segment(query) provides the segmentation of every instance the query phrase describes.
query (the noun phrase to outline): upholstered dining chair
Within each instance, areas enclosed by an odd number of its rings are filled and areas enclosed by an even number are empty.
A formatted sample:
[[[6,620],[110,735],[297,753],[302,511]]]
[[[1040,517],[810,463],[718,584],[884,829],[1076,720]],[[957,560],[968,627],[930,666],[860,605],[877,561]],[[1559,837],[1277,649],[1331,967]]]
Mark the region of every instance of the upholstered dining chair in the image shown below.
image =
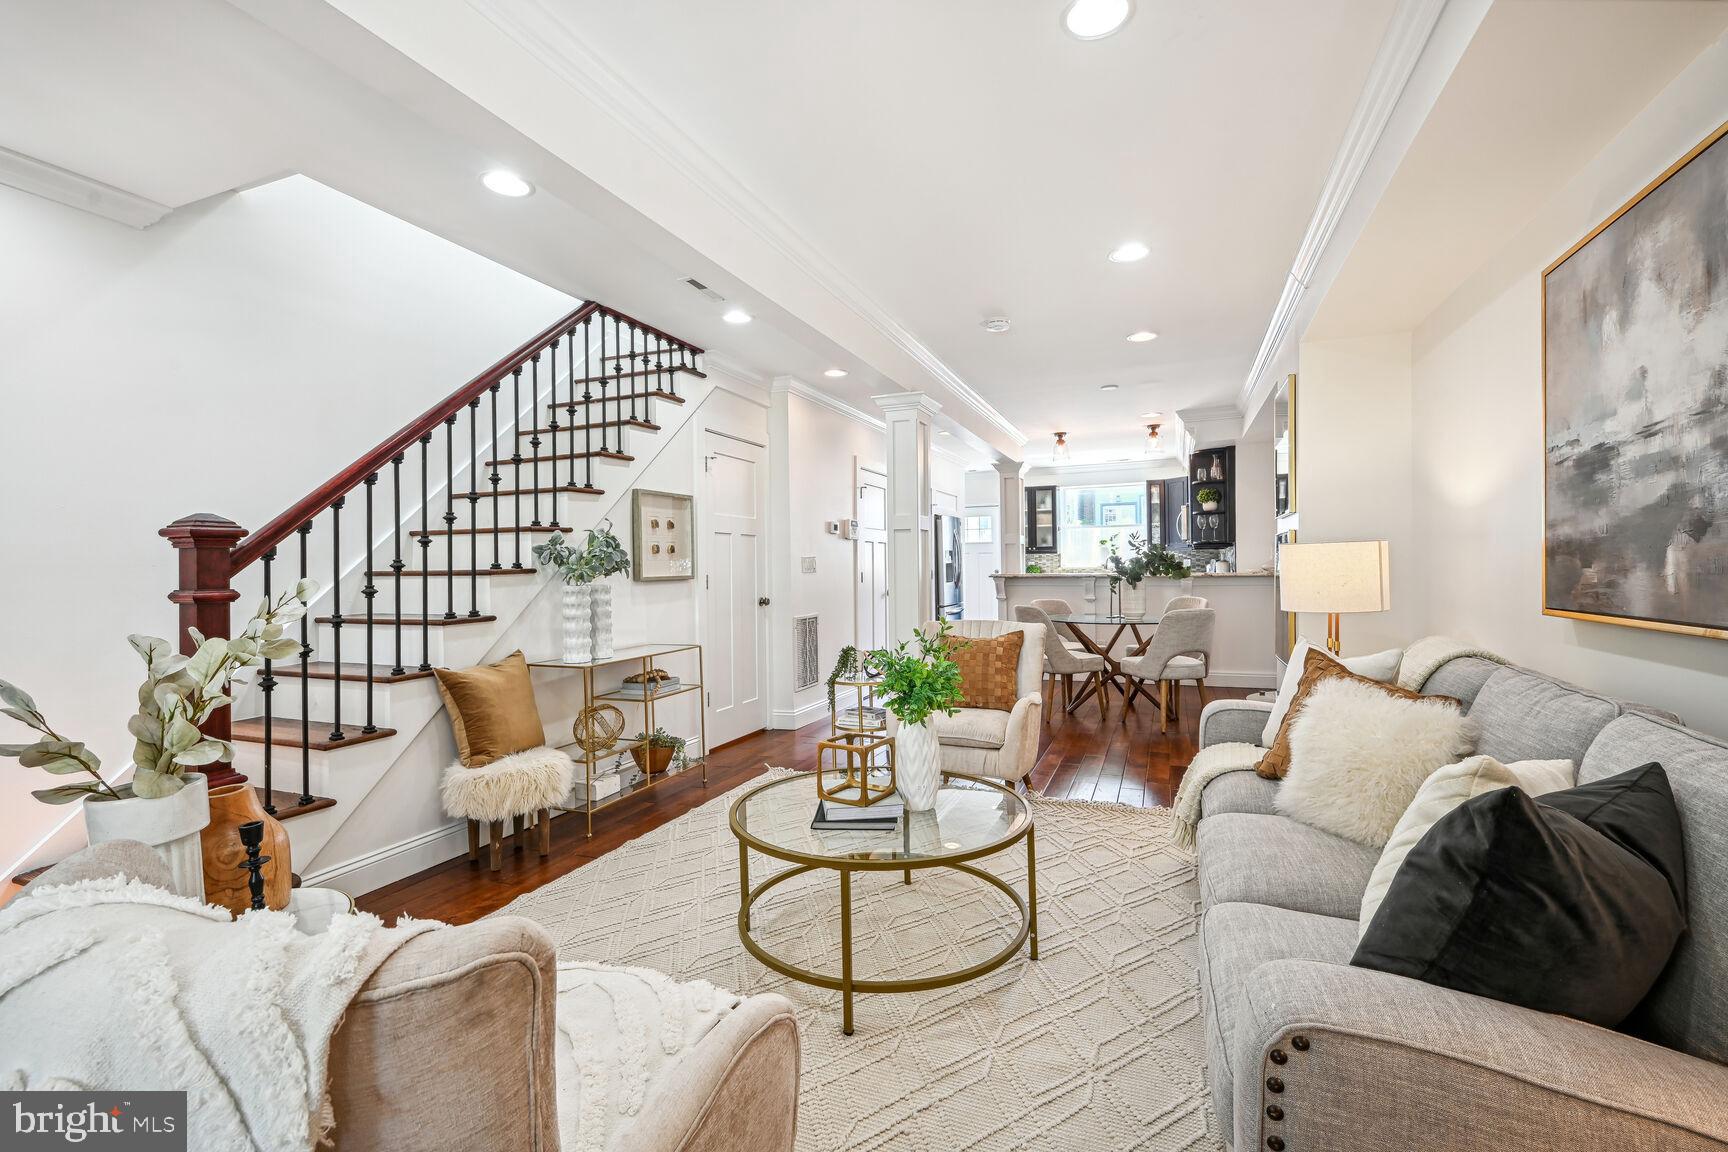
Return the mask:
[[[1181,610],[1203,608],[1209,607],[1209,600],[1205,597],[1185,594],[1173,597],[1167,602],[1164,608],[1165,613]]]
[[[1037,761],[1042,708],[1042,682],[1045,645],[1043,625],[982,619],[952,621],[950,634],[960,639],[993,638],[1014,630],[1025,633],[1016,668],[1016,700],[1011,710],[961,708],[953,716],[933,713],[929,721],[937,737],[942,771],[954,774],[995,779],[1017,786],[1029,775]],[[939,627],[934,621],[924,625],[928,631]]]
[[[1157,681],[1159,690],[1160,732],[1166,731],[1172,708],[1171,682],[1175,682],[1178,690],[1173,696],[1179,700],[1181,681],[1194,679],[1204,706],[1204,682],[1209,670],[1209,659],[1217,615],[1211,608],[1182,608],[1164,613],[1146,652],[1120,660],[1120,668],[1131,680],[1124,709],[1123,722],[1136,694],[1142,692],[1144,682]]]
[[[1090,685],[1100,707],[1101,719],[1107,718],[1107,695],[1104,684],[1105,662],[1102,656],[1082,651],[1076,652],[1067,647],[1056,634],[1055,625],[1046,611],[1033,604],[1017,606],[1014,611],[1016,620],[1023,623],[1043,625],[1044,629],[1044,675],[1062,683],[1066,711],[1072,713],[1086,695],[1084,690],[1077,701],[1074,694],[1074,677],[1079,676]]]
[[[1030,600],[1030,606],[1039,609],[1048,616],[1067,615],[1073,613],[1073,609],[1069,602],[1062,598],[1043,597]],[[1087,654],[1087,648],[1067,630],[1071,627],[1065,624],[1053,624],[1052,626],[1059,642],[1071,651],[1081,654]]]

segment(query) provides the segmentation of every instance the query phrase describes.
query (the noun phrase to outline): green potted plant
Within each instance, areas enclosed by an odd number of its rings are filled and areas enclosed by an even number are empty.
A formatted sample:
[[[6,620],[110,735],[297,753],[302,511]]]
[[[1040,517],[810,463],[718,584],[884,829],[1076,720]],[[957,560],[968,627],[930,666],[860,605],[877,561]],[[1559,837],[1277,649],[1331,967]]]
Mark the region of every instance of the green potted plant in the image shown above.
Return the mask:
[[[1216,512],[1223,494],[1219,488],[1209,486],[1201,488],[1196,492],[1195,496],[1202,510],[1208,512]]]
[[[895,737],[895,772],[898,789],[908,810],[925,811],[933,808],[940,783],[939,745],[928,721],[932,714],[954,715],[962,698],[960,669],[949,656],[957,644],[947,621],[940,621],[934,631],[918,630],[912,639],[890,649],[878,650],[867,657],[870,670],[879,680],[884,705],[901,723]]]
[[[685,739],[671,735],[658,726],[651,734],[639,732],[635,738],[638,742],[631,750],[631,755],[640,770],[650,775],[668,770],[675,756],[681,755],[686,745]]]
[[[603,519],[597,528],[589,529],[584,550],[584,562],[592,583],[593,659],[609,659],[614,653],[612,588],[608,580],[610,576],[630,570],[630,559],[620,540],[613,532],[610,519]]]
[[[537,568],[554,573],[563,583],[561,608],[562,628],[562,661],[574,664],[586,663],[592,659],[592,588],[593,572],[588,562],[586,549],[572,547],[562,532],[555,532],[542,543],[534,546],[532,552]]]
[[[1129,550],[1126,559],[1119,553],[1114,538],[1110,543],[1110,554],[1106,559],[1106,567],[1112,574],[1112,585],[1121,587],[1122,615],[1129,619],[1142,619],[1146,613],[1145,590],[1140,586],[1146,578],[1185,579],[1191,572],[1180,556],[1159,544],[1150,543],[1136,533],[1128,537]]]

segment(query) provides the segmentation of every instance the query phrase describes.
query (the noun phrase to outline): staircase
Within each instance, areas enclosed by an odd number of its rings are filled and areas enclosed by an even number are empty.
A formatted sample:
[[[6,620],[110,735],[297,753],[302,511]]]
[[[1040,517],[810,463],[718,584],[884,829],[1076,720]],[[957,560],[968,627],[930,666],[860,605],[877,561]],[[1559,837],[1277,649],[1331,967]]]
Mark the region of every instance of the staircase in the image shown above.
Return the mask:
[[[254,533],[210,515],[187,517],[161,531],[180,552],[180,586],[169,597],[180,606],[182,651],[191,651],[188,628],[229,636],[231,604],[248,608],[308,577],[321,585],[300,628],[300,659],[265,664],[251,683],[235,686],[233,708],[213,715],[205,731],[236,743],[235,762],[211,772],[212,786],[246,776],[290,832],[296,869],[302,871],[342,828],[347,815],[420,740],[442,709],[431,669],[479,662],[546,585],[534,570],[531,547],[554,532],[579,532],[597,520],[609,484],[622,491],[645,465],[641,438],[658,436],[680,422],[704,350],[592,301],[558,320]],[[424,775],[434,792],[440,762]]]

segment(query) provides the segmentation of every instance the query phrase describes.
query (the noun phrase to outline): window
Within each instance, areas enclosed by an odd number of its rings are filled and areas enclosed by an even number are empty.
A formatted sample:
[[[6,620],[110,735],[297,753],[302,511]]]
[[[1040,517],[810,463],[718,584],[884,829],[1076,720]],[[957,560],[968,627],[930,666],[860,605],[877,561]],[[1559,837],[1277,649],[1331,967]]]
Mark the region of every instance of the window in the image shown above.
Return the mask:
[[[969,514],[964,518],[963,535],[963,544],[994,544],[993,521],[992,514]]]
[[[1129,535],[1146,535],[1146,491],[1143,483],[1089,487],[1062,487],[1059,491],[1058,516],[1061,565],[1066,568],[1101,568],[1110,552],[1110,542],[1115,541],[1118,551],[1127,551]]]

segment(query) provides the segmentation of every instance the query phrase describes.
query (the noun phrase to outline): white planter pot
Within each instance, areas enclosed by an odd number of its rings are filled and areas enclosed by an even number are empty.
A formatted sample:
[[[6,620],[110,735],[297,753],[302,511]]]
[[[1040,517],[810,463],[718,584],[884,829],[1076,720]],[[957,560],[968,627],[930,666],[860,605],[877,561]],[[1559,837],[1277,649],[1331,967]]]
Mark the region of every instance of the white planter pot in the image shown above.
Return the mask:
[[[937,792],[941,782],[940,765],[940,748],[934,731],[926,724],[909,724],[901,723],[895,737],[895,774],[897,789],[909,811],[928,811],[935,807]]]
[[[169,867],[175,892],[203,901],[205,895],[200,833],[210,822],[207,776],[200,772],[186,772],[184,787],[170,796],[146,799],[128,796],[120,800],[91,798],[83,804],[88,838],[92,844],[121,840],[136,840],[153,847]]]
[[[608,581],[602,580],[591,585],[591,603],[593,660],[609,659],[614,653],[612,589]]]
[[[1210,513],[1218,510],[1219,504],[1215,501],[1211,502],[1203,502],[1200,506],[1202,511]]]
[[[562,607],[562,660],[568,663],[585,663],[592,659],[592,633],[591,586],[566,583],[563,590]]]
[[[1129,586],[1125,582],[1121,588],[1121,611],[1124,618],[1132,620],[1142,619],[1146,615],[1147,593],[1144,586]]]

